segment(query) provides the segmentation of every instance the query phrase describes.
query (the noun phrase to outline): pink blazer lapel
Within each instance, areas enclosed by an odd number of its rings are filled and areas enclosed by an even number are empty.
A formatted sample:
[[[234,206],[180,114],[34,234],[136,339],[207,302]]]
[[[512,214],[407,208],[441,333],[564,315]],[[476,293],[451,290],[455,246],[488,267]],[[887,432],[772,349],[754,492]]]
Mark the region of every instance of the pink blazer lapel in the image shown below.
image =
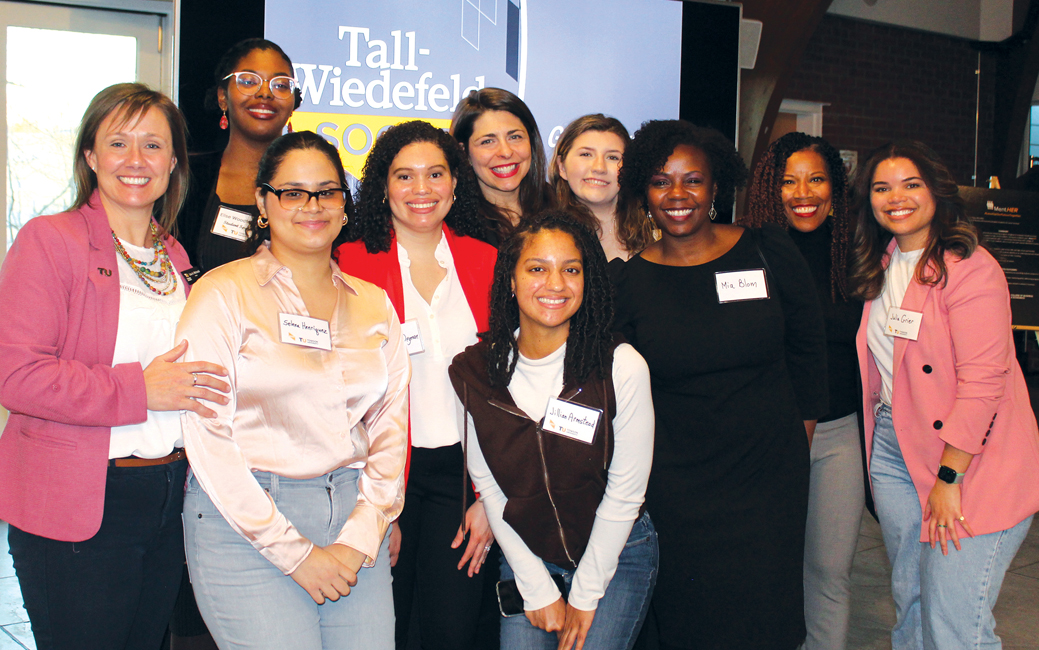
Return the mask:
[[[907,289],[900,306],[904,310],[922,313],[929,294],[934,289],[934,285],[926,285],[919,282],[914,277]],[[900,366],[910,339],[895,337],[893,352],[893,368],[896,372]],[[921,328],[927,324],[921,322]]]

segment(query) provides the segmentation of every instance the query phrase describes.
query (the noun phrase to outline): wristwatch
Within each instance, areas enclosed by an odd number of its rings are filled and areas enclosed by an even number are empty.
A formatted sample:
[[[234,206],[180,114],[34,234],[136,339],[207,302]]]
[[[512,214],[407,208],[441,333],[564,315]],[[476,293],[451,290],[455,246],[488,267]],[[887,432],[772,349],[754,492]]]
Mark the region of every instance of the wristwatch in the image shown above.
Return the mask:
[[[966,473],[959,473],[947,466],[941,465],[938,470],[937,474],[937,478],[949,484],[961,484]]]

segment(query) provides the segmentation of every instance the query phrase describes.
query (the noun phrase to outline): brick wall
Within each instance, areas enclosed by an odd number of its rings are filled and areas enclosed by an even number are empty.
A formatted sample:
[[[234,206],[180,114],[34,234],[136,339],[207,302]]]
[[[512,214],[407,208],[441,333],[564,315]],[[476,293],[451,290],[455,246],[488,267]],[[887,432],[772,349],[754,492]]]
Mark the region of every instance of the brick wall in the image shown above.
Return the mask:
[[[858,150],[861,163],[872,149],[894,138],[913,138],[925,142],[943,157],[959,184],[972,185],[975,148],[975,115],[978,108],[976,68],[979,54],[969,40],[842,17],[826,15],[813,36],[799,67],[792,77],[785,94],[786,98],[830,103],[823,110],[823,136],[839,149]],[[995,61],[992,55],[982,54],[978,176],[986,182],[990,173]]]

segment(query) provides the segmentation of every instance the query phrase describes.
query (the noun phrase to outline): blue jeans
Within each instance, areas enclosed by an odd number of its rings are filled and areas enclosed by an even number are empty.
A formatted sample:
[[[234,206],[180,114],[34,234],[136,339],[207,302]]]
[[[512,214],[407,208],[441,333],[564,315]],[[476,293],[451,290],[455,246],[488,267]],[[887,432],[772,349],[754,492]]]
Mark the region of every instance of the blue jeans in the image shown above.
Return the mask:
[[[199,609],[220,650],[236,648],[283,650],[394,650],[394,621],[387,534],[374,567],[361,569],[349,596],[318,606],[304,589],[268,561],[225,520],[193,476],[189,480],[184,509],[185,548],[191,580]],[[359,469],[340,468],[326,475],[311,479],[291,479],[264,472],[253,472],[253,476],[270,495],[280,511],[315,545],[326,546],[335,540],[356,504]]]
[[[597,607],[584,647],[597,650],[631,650],[645,619],[656,580],[658,561],[657,535],[647,512],[635,523],[619,559],[617,569]],[[559,640],[556,633],[549,633],[533,626],[525,616],[502,617],[501,632],[501,650],[556,650]],[[568,591],[572,581],[575,570],[567,570],[546,562],[549,574],[563,574]],[[514,574],[503,553],[501,561],[501,580],[514,579]]]
[[[1006,530],[974,537],[960,536],[960,552],[950,542],[948,557],[942,554],[940,546],[932,549],[929,543],[919,541],[922,515],[918,494],[907,471],[893,427],[889,407],[881,406],[876,415],[870,470],[877,511],[888,556],[892,566],[892,592],[896,606],[896,625],[892,632],[892,650],[951,650],[959,648],[998,650],[1003,646],[995,631],[995,620],[992,613],[1005,573],[1027,534],[1032,521],[1032,516]]]

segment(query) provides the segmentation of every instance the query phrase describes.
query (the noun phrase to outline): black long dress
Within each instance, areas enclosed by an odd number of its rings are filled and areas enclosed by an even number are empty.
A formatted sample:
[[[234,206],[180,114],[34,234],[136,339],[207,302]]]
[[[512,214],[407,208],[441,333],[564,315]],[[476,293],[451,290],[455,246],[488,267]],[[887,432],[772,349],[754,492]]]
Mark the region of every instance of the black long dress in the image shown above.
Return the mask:
[[[804,640],[802,571],[810,456],[803,420],[816,418],[828,411],[823,319],[809,268],[786,232],[767,226],[760,230],[747,230],[729,252],[701,266],[678,267],[655,264],[640,257],[610,264],[616,291],[617,327],[646,359],[651,371],[656,419],[655,457],[646,500],[659,534],[660,563],[654,603],[661,641],[670,646],[705,649],[792,650]],[[770,298],[720,304],[715,285],[715,273],[765,268]]]

